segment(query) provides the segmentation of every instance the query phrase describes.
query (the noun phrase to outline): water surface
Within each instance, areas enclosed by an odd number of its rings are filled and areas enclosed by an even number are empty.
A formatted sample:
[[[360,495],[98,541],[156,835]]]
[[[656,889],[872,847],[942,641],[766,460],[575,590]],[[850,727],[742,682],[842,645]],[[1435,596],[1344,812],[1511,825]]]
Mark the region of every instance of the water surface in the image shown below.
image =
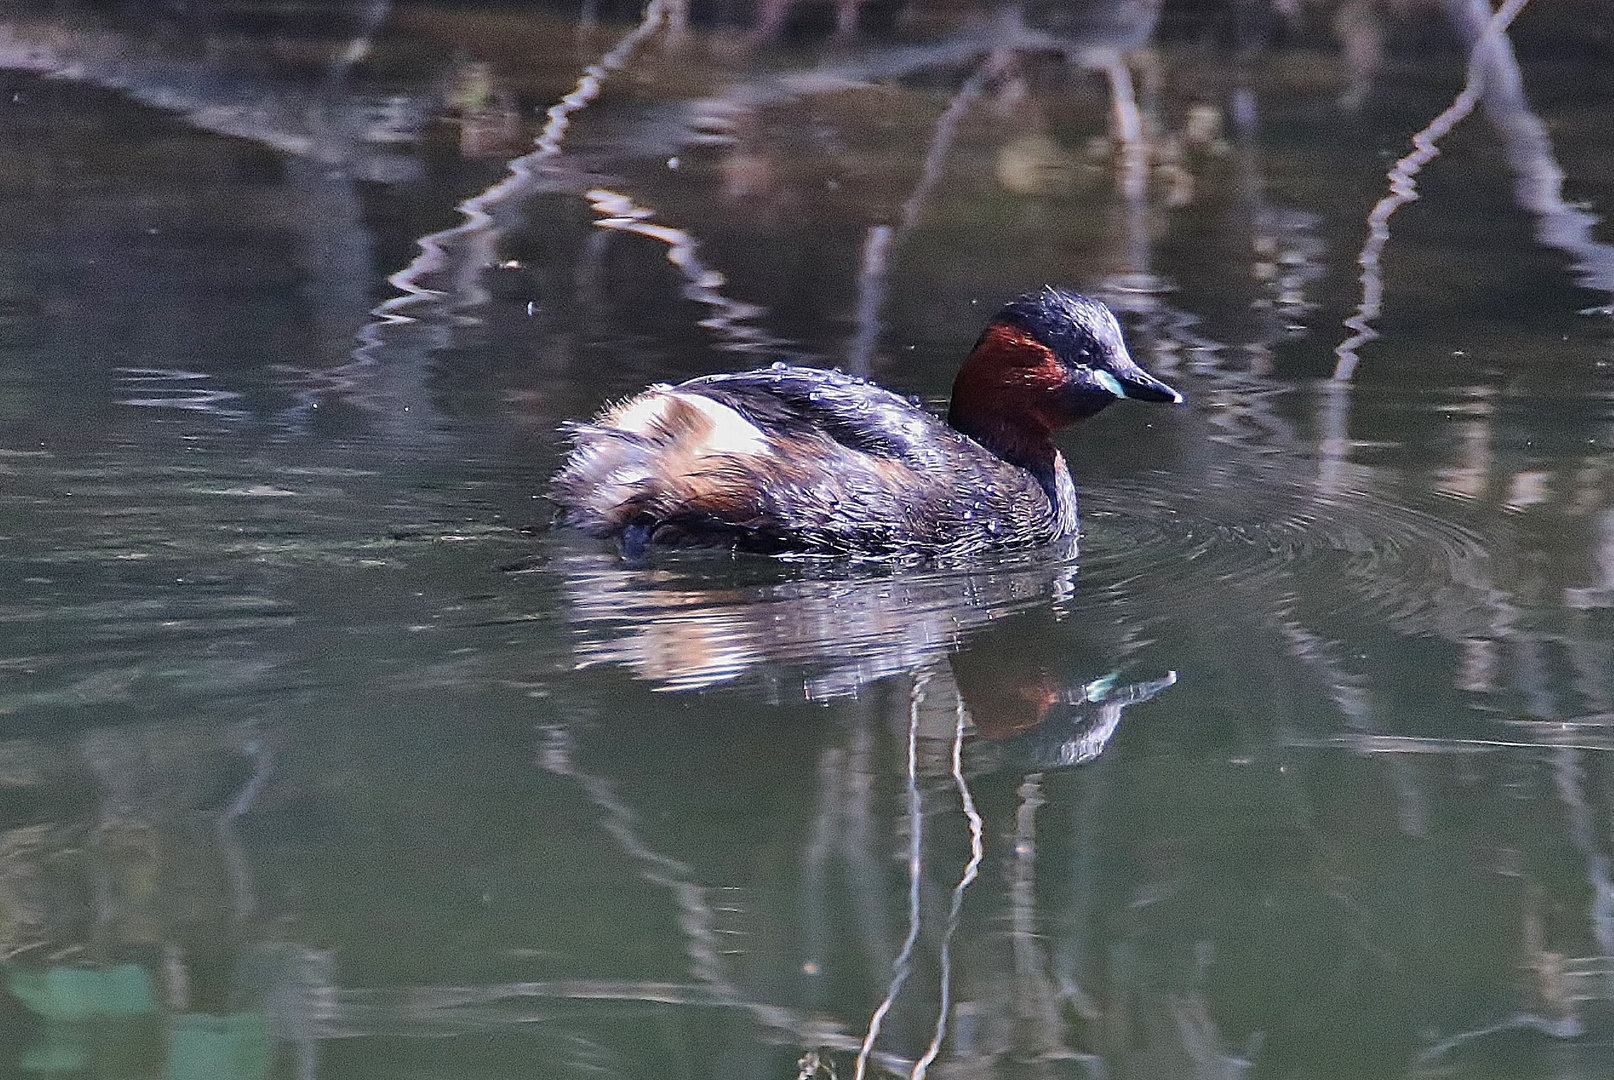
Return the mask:
[[[194,6],[138,12],[85,4],[15,5],[0,30],[0,1076],[1603,1077],[1614,1071],[1614,419],[1612,52],[1607,5],[1250,8],[1165,4],[657,4]],[[1047,281],[1103,295],[1121,314],[1137,357],[1186,393],[1176,410],[1120,403],[1064,440],[1082,495],[1082,549],[952,567],[848,565],[673,552],[630,566],[608,546],[552,529],[542,487],[564,449],[557,427],[647,383],[786,359],[859,371],[935,406],[993,307]]]

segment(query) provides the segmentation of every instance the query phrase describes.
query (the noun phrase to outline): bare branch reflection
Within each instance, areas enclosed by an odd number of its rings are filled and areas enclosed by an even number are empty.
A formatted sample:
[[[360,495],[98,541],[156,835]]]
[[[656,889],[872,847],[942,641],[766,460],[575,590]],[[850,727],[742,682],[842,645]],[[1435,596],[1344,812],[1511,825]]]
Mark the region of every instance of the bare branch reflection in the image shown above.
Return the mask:
[[[1453,102],[1412,139],[1414,150],[1396,162],[1389,174],[1390,194],[1376,204],[1368,219],[1368,237],[1357,260],[1362,269],[1362,298],[1355,313],[1345,324],[1356,333],[1336,348],[1335,381],[1350,382],[1358,362],[1357,350],[1378,336],[1371,326],[1383,307],[1382,252],[1389,239],[1389,219],[1399,207],[1418,198],[1414,179],[1419,171],[1439,153],[1438,142],[1473,111],[1494,77],[1493,47],[1506,47],[1506,31],[1528,0],[1508,0],[1492,14],[1487,3],[1485,22],[1473,45],[1466,83]]]

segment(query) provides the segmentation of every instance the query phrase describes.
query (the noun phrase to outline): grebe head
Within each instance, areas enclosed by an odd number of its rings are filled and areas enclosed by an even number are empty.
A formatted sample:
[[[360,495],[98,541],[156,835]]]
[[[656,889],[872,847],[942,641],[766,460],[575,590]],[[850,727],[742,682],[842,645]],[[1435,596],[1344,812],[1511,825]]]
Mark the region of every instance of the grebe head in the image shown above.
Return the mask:
[[[1074,413],[1072,420],[1091,415],[1121,397],[1164,403],[1181,403],[1181,394],[1143,370],[1131,359],[1117,320],[1106,304],[1091,298],[1049,287],[1040,292],[1019,297],[1002,308],[993,321],[993,326],[1021,330],[1050,353],[1065,375],[1063,391]]]
[[[1052,463],[1054,451],[1049,435],[1054,430],[1095,414],[1120,398],[1179,404],[1183,396],[1139,367],[1129,356],[1118,322],[1103,302],[1051,287],[1012,300],[997,313],[966,360],[954,384],[948,423],[1009,460],[1036,469]]]

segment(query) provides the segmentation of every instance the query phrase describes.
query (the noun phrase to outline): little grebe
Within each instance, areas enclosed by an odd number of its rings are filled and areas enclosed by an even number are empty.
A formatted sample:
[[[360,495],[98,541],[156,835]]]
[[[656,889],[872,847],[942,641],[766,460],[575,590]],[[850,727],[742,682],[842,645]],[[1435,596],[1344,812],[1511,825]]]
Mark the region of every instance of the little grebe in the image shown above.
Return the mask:
[[[1113,313],[1097,300],[1052,288],[1017,298],[996,313],[955,379],[947,422],[863,379],[832,371],[779,364],[745,373],[708,375],[673,386],[657,385],[601,413],[592,423],[568,425],[574,447],[553,482],[551,497],[564,509],[561,521],[599,537],[619,537],[625,554],[641,555],[649,543],[729,547],[748,551],[895,558],[922,556],[949,558],[985,551],[1026,548],[1073,536],[1077,529],[1076,490],[1051,432],[1098,412],[1120,397],[1177,404],[1182,395],[1133,363]]]

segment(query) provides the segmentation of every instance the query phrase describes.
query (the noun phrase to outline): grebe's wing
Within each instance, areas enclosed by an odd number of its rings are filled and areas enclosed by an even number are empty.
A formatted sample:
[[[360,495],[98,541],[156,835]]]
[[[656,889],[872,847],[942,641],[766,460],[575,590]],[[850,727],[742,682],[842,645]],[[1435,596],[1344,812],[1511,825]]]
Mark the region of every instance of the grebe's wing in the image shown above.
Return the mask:
[[[938,441],[951,442],[958,437],[941,419],[921,409],[911,401],[863,379],[836,371],[782,365],[748,372],[711,375],[679,384],[676,391],[698,394],[730,407],[765,434],[788,440],[809,436],[828,437],[851,450],[921,465],[936,453]]]

